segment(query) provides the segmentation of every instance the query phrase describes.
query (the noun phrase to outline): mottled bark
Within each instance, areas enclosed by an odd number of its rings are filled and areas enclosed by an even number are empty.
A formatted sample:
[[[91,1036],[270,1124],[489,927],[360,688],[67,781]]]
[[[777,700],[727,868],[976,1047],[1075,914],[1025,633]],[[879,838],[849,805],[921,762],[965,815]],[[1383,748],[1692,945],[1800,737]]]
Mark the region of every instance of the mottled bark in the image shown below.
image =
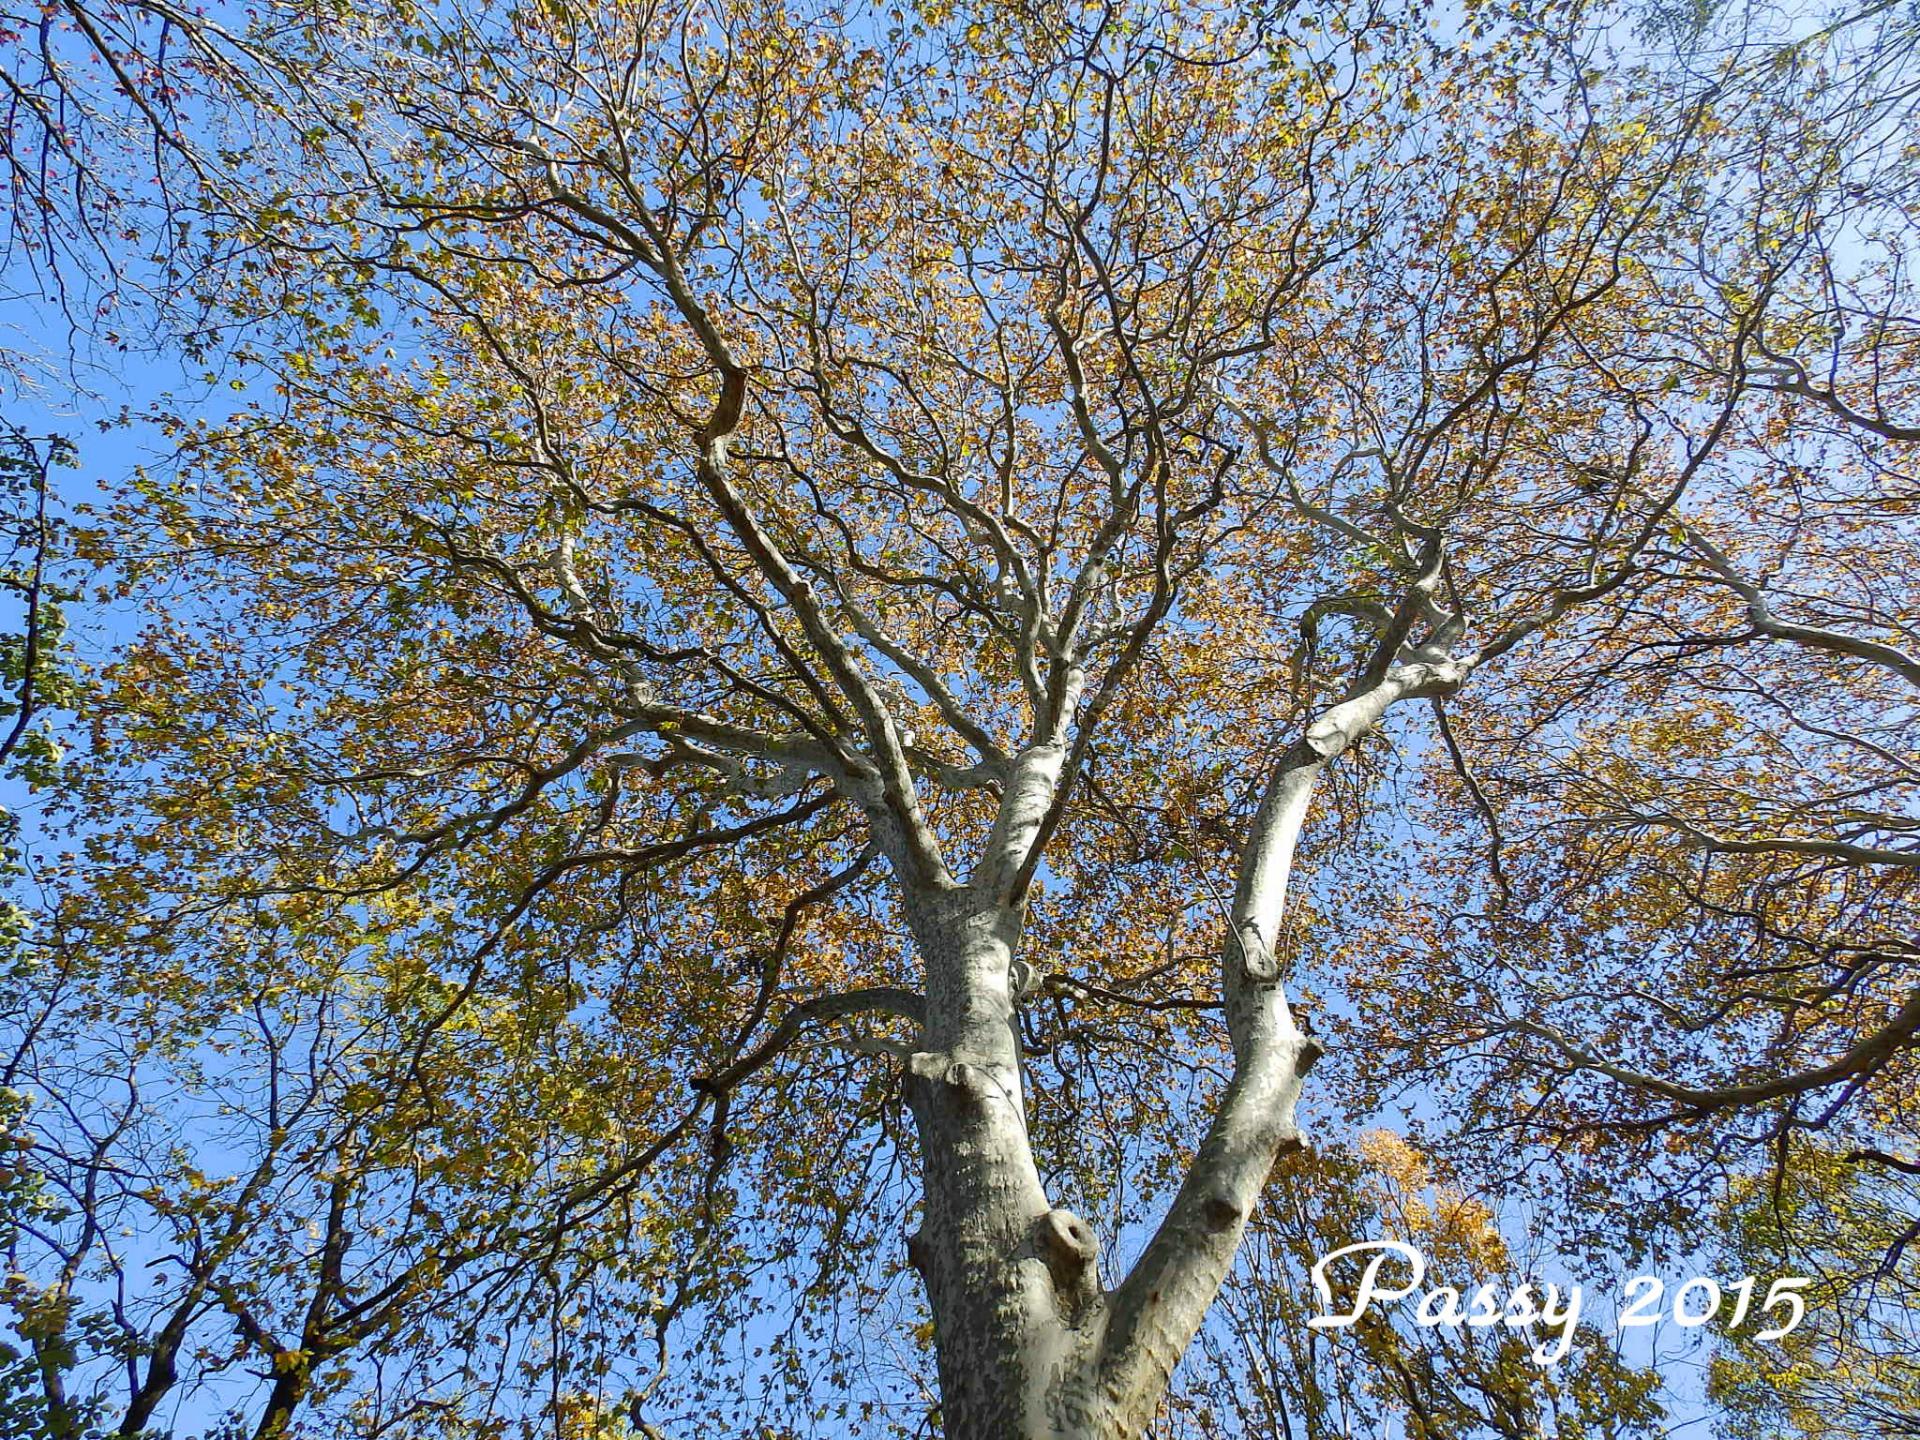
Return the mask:
[[[926,975],[927,1003],[920,1044],[908,1062],[907,1086],[924,1158],[924,1219],[908,1243],[908,1255],[924,1281],[934,1317],[946,1440],[1129,1440],[1142,1434],[1163,1401],[1167,1383],[1224,1280],[1274,1161],[1300,1140],[1293,1113],[1305,1077],[1321,1051],[1288,1010],[1275,957],[1295,850],[1320,775],[1402,697],[1443,693],[1457,686],[1473,662],[1430,655],[1387,666],[1348,699],[1324,712],[1282,756],[1269,778],[1241,863],[1220,976],[1236,1069],[1166,1217],[1132,1272],[1111,1290],[1100,1280],[1098,1239],[1084,1220],[1049,1203],[1028,1140],[1015,1009],[1022,910],[1006,889],[1060,782],[1061,745],[1036,745],[1015,760],[998,822],[972,884],[912,888],[905,908]]]
[[[909,1256],[925,1282],[935,1320],[944,1431],[949,1440],[1114,1440],[1139,1434],[1159,1404],[1169,1375],[1223,1278],[1273,1159],[1295,1137],[1291,1107],[1315,1049],[1293,1026],[1277,983],[1265,982],[1267,1013],[1161,1232],[1126,1283],[1111,1292],[1100,1281],[1098,1240],[1085,1220],[1049,1203],[1027,1137],[1009,970],[1019,937],[1019,913],[965,888],[922,897],[912,905],[914,929],[928,967],[930,1001],[923,1045],[909,1060],[908,1090],[921,1140],[925,1181],[923,1226],[908,1241]]]
[[[908,1090],[921,1142],[925,1183],[923,1226],[909,1242],[909,1255],[924,1279],[935,1318],[944,1420],[948,1437],[1059,1434],[1047,1427],[1046,1399],[1058,1387],[1056,1371],[1073,1368],[1079,1346],[1061,1286],[1083,1293],[1092,1251],[1078,1267],[1059,1238],[1087,1232],[1076,1222],[1047,1223],[1050,1211],[1028,1142],[1009,971],[1020,931],[1020,912],[967,887],[912,897],[907,910],[928,977],[928,1018],[921,1047],[909,1061]]]

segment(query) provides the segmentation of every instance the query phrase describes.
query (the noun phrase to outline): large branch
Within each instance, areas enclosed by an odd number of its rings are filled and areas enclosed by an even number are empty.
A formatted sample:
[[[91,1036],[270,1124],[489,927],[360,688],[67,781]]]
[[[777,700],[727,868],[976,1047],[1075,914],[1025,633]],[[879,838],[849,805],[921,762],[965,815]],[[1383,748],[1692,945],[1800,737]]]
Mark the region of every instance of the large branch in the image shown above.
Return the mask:
[[[1920,851],[1866,845],[1840,840],[1780,835],[1726,836],[1670,813],[1629,811],[1607,818],[1625,827],[1648,826],[1671,830],[1704,849],[1725,854],[1788,854],[1840,860],[1859,865],[1920,868]]]
[[[1892,441],[1910,443],[1920,441],[1920,426],[1902,424],[1880,415],[1870,415],[1853,408],[1830,386],[1824,388],[1813,384],[1805,365],[1796,358],[1779,355],[1768,349],[1764,353],[1787,371],[1784,379],[1760,382],[1764,388],[1810,400],[1822,406],[1849,425]]]
[[[811,1027],[858,1015],[879,1013],[903,1018],[918,1026],[925,1023],[925,999],[917,992],[895,986],[875,986],[842,993],[822,994],[797,1003],[783,1017],[769,1037],[759,1046],[713,1076],[696,1082],[696,1088],[705,1093],[716,1094],[732,1090],[783,1053],[802,1032]]]
[[[697,439],[696,477],[755,568],[785,602],[833,681],[852,705],[871,750],[877,785],[858,797],[894,861],[911,885],[943,888],[952,885],[934,833],[923,812],[903,740],[885,702],[831,622],[813,587],[801,576],[732,477],[728,450],[745,414],[749,372],[728,341],[719,322],[682,267],[672,235],[636,191],[627,190],[632,222],[611,213],[565,184],[556,158],[538,143],[521,139],[510,146],[541,164],[554,199],[602,231],[604,240],[652,272],[670,303],[697,340],[718,380],[718,394]]]
[[[1287,1004],[1274,959],[1294,856],[1320,774],[1374,727],[1392,704],[1402,698],[1450,693],[1466,677],[1476,659],[1427,655],[1389,666],[1382,678],[1325,711],[1280,758],[1267,784],[1242,861],[1221,959],[1227,1018],[1235,1056],[1235,1072],[1170,1210],[1134,1268],[1114,1294],[1102,1362],[1116,1393],[1157,1396],[1223,1282],[1273,1163],[1286,1147],[1300,1143],[1293,1116],[1304,1078],[1321,1051],[1318,1043],[1299,1029]]]

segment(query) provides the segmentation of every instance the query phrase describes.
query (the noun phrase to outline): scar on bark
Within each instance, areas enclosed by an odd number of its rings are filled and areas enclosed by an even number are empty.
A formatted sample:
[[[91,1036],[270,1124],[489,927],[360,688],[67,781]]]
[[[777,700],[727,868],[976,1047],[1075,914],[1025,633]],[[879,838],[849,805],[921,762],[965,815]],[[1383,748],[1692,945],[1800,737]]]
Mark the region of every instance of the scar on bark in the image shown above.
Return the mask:
[[[925,1278],[928,1256],[921,1229],[915,1229],[906,1238],[906,1253],[910,1265]]]
[[[1071,1315],[1098,1297],[1100,1290],[1096,1261],[1099,1248],[1098,1241],[1090,1226],[1078,1216],[1064,1209],[1052,1209],[1035,1220],[1034,1237],[1037,1250],[1047,1265],[1063,1309]]]
[[[1256,983],[1269,983],[1278,978],[1278,965],[1275,956],[1253,921],[1244,919],[1236,930],[1241,961],[1248,978]]]
[[[979,1067],[963,1061],[950,1061],[947,1056],[935,1053],[919,1052],[909,1058],[908,1069],[911,1076],[923,1083],[936,1082],[943,1085],[953,1103],[976,1111],[986,1105],[992,1086],[990,1076]]]

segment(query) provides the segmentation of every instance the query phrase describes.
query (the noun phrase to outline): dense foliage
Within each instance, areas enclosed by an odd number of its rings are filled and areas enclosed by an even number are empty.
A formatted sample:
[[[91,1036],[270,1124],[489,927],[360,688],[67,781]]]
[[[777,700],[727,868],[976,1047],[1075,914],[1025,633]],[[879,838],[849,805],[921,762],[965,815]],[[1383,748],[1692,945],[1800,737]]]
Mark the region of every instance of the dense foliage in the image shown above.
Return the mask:
[[[46,668],[21,777],[36,799],[3,1022],[8,1341],[0,1408],[33,1435],[984,1434],[961,1382],[1003,1362],[1017,1292],[1020,1333],[1169,1434],[1637,1435],[1661,1423],[1655,1380],[1590,1337],[1548,1372],[1512,1337],[1378,1325],[1309,1332],[1305,1269],[1344,1235],[1419,1238],[1451,1275],[1608,1274],[1619,1258],[1785,1269],[1821,1257],[1820,1321],[1789,1345],[1725,1344],[1712,1385],[1732,1434],[1867,1434],[1912,1421],[1920,847],[1920,383],[1912,14],[1598,13],[1571,6],[827,3],[277,3],[227,15],[71,2],[8,14],[13,268],[113,348],[141,326],[204,375],[198,397],[147,397],[167,461],[115,479],[56,537],[60,574],[93,573],[94,651]],[[34,627],[0,651],[22,723]],[[958,1115],[983,1082],[1017,1133]],[[1031,1402],[1064,1435],[1079,1380]],[[1868,1417],[1822,1430],[1837,1382]],[[1004,1279],[969,1290],[990,1240],[1008,1255]]]

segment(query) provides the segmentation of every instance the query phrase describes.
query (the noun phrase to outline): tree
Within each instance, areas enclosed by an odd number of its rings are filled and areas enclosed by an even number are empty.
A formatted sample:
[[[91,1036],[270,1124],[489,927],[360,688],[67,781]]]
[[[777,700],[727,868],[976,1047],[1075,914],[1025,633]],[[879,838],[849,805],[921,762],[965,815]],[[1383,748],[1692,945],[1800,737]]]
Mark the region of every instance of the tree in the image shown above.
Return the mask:
[[[334,1407],[362,1429],[491,1427],[519,1406],[559,1426],[730,1416],[725,1340],[787,1305],[756,1413],[798,1429],[869,1397],[857,1421],[971,1437],[1142,1435],[1229,1276],[1271,1175],[1299,1188],[1354,1180],[1286,1161],[1310,1070],[1359,1106],[1447,1065],[1461,1114],[1515,1168],[1557,1148],[1584,1221],[1623,1159],[1712,1172],[1751,1126],[1831,1095],[1816,1121],[1880,1148],[1911,1144],[1912,783],[1911,588],[1909,158],[1888,135],[1906,93],[1858,62],[1796,76],[1776,43],[1637,62],[1608,53],[1606,16],[1188,7],[540,5],[273,15],[257,37],[292,84],[200,195],[217,267],[203,281],[245,410],[176,419],[177,465],[133,484],[88,540],[151,619],[90,702],[88,745],[59,781],[85,859],[42,871],[58,896],[13,1053],[58,1122],[28,1152],[80,1218],[37,1236],[62,1272],[117,1290],[136,1433],[192,1359],[202,1380],[251,1366],[261,1437]],[[862,1392],[847,1315],[902,1307],[899,1239],[930,1318],[938,1408]],[[166,1280],[145,1282],[97,1224],[103,1196],[168,1243]],[[1754,760],[1772,706],[1837,747],[1793,771]],[[211,1141],[144,1099],[160,1080],[240,1119]],[[1754,992],[1811,942],[1772,919],[1787,901],[1824,935],[1805,988]],[[1282,988],[1291,973],[1320,985],[1332,1063]],[[1668,1025],[1716,1040],[1649,1066]]]
[[[1495,1144],[1526,1134],[1588,1149],[1605,1132],[1628,1173],[1667,1172],[1679,1191],[1718,1183],[1728,1152],[1744,1149],[1783,1178],[1804,1142],[1816,1171],[1838,1131],[1896,1170],[1913,1151],[1906,1095],[1920,1003],[1913,988],[1911,703],[1917,670],[1911,594],[1911,387],[1901,236],[1913,213],[1913,149],[1887,140],[1911,123],[1901,65],[1915,38],[1909,25],[1872,9],[1754,53],[1770,84],[1760,104],[1773,118],[1746,143],[1718,239],[1683,268],[1727,305],[1764,292],[1743,374],[1753,393],[1808,403],[1761,406],[1750,429],[1711,463],[1721,483],[1694,487],[1641,555],[1615,606],[1534,650],[1561,683],[1461,695],[1432,762],[1482,822],[1446,843],[1457,874],[1469,849],[1482,855],[1495,886],[1452,885],[1453,931],[1403,955],[1427,983],[1437,962],[1454,977],[1414,1019],[1403,1064],[1459,1055],[1460,1105],[1483,1114],[1500,1093],[1527,1097]],[[1739,371],[1702,354],[1692,362],[1740,382]]]
[[[251,45],[199,7],[179,7],[165,1],[99,4],[53,2],[0,7],[0,93],[6,100],[0,124],[0,192],[8,200],[0,247],[9,275],[8,301],[27,296],[56,309],[72,327],[125,352],[130,342],[111,326],[139,312],[129,299],[157,308],[176,327],[195,323],[170,302],[185,292],[183,278],[201,258],[192,237],[196,189],[216,184],[225,160],[245,151],[244,131],[255,114],[273,114],[283,77],[270,46]],[[41,357],[25,344],[0,356],[0,372],[24,386]]]
[[[1539,1287],[1539,1279],[1505,1238],[1517,1228],[1459,1189],[1435,1183],[1425,1158],[1395,1134],[1374,1130],[1352,1147],[1295,1153],[1286,1160],[1243,1245],[1242,1263],[1257,1277],[1224,1293],[1217,1308],[1223,1323],[1204,1331],[1178,1408],[1197,1417],[1193,1434],[1304,1436],[1395,1433],[1388,1425],[1416,1440],[1452,1440],[1456,1437],[1604,1436],[1611,1440],[1664,1434],[1656,1371],[1624,1365],[1599,1327],[1576,1327],[1561,1362],[1543,1368],[1528,1356],[1533,1344],[1556,1345],[1558,1330],[1421,1326],[1411,1318],[1414,1305],[1370,1305],[1350,1329],[1315,1328],[1307,1322],[1319,1313],[1350,1314],[1356,1302],[1350,1282],[1366,1261],[1335,1277],[1335,1303],[1323,1311],[1311,1274],[1317,1262],[1361,1241],[1408,1243],[1424,1257],[1426,1285],[1451,1285],[1467,1305],[1480,1285],[1495,1284],[1503,1308],[1521,1285]],[[1389,1267],[1389,1285],[1407,1279],[1404,1259]],[[1557,1291],[1556,1314],[1568,1297]]]
[[[55,467],[74,464],[73,445],[61,436],[33,436],[12,425],[0,429],[0,486],[4,487],[8,556],[0,587],[11,603],[7,634],[0,635],[0,675],[14,698],[0,705],[0,768],[30,783],[54,783],[61,754],[50,716],[79,705],[83,686],[64,653],[65,606],[81,597],[71,582],[66,529],[52,480]],[[79,1432],[87,1406],[66,1396],[64,1379],[80,1348],[75,1339],[93,1317],[75,1313],[59,1286],[42,1291],[19,1283],[26,1278],[17,1263],[10,1265],[4,1296],[23,1347],[0,1341],[0,1410],[13,1432],[34,1436]],[[0,1249],[12,1260],[20,1256],[20,1228],[51,1209],[37,1167],[17,1163],[17,1150],[31,1146],[31,1136],[20,1127],[28,1105],[9,1077],[0,1086]],[[30,910],[10,899],[0,903],[0,970],[12,986],[27,982],[32,973]],[[10,883],[25,875],[20,816],[0,807],[0,872]]]
[[[1760,1184],[1739,1191],[1722,1216],[1726,1245],[1741,1265],[1785,1265],[1813,1281],[1806,1298],[1810,1324],[1777,1342],[1749,1341],[1716,1358],[1710,1384],[1732,1417],[1731,1433],[1739,1437],[1905,1436],[1920,1431],[1920,1337],[1913,1332],[1915,1263],[1908,1246],[1919,1223],[1911,1179],[1828,1152],[1810,1157],[1799,1169],[1804,1182],[1793,1191],[1777,1193]]]

